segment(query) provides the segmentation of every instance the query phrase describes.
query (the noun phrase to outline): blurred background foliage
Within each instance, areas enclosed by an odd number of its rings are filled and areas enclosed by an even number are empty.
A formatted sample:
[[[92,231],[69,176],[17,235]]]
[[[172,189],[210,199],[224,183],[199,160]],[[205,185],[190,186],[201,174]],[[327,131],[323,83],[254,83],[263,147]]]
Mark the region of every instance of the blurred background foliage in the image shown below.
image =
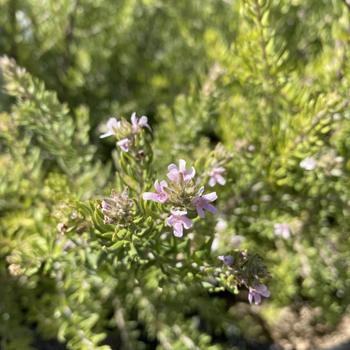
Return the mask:
[[[275,344],[287,349],[305,349],[326,344],[325,339],[344,340],[350,299],[350,151],[349,72],[350,4],[349,0],[177,0],[0,0],[0,53],[13,58],[30,73],[30,77],[3,63],[0,98],[0,329],[1,349],[35,349],[43,338],[58,339],[72,349],[97,349],[107,332],[107,343],[126,349],[245,349],[257,344]],[[100,248],[77,232],[75,248],[68,250],[69,239],[57,236],[57,225],[63,212],[73,215],[66,203],[107,194],[114,185],[115,164],[112,160],[113,142],[98,140],[101,125],[110,116],[128,115],[135,110],[150,117],[154,135],[155,168],[160,171],[169,163],[181,157],[193,161],[204,158],[220,143],[216,155],[227,157],[225,186],[218,189],[220,213],[217,219],[214,250],[224,254],[226,248],[240,246],[263,256],[271,273],[271,297],[260,309],[248,307],[241,298],[224,293],[204,295],[198,290],[165,291],[162,297],[152,294],[152,270],[144,279],[146,299],[138,289],[127,285],[128,270],[122,271],[117,279],[107,274],[91,274],[91,263],[86,260]],[[158,330],[154,314],[169,318]],[[284,236],[279,234],[275,224],[285,224],[289,233]]]

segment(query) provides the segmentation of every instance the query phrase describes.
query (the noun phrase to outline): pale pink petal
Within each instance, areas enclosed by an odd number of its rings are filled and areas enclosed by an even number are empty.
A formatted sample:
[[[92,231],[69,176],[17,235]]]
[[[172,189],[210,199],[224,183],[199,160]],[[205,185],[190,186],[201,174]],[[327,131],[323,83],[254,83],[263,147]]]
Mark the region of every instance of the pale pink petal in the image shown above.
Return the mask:
[[[185,215],[182,219],[183,223],[185,228],[188,229],[192,227],[192,221],[187,217]]]
[[[115,118],[110,118],[107,123],[107,128],[110,129],[116,129],[120,126],[120,122],[117,122],[119,121]]]
[[[160,186],[163,188],[168,187],[168,185],[166,181],[164,180],[163,179],[160,183]]]
[[[217,175],[216,177],[216,181],[221,185],[225,185],[226,181],[224,177],[220,175]]]
[[[120,126],[120,122],[115,118],[111,118],[107,121],[106,125],[107,131],[101,135],[100,134],[100,138],[103,138],[108,137],[114,135],[115,135],[116,131]]]
[[[166,222],[168,226],[172,226],[175,222],[175,220],[172,214],[171,216],[169,216],[166,220]]]
[[[196,173],[194,168],[192,167],[190,170],[186,171],[182,174],[184,174],[184,179],[186,182],[191,180],[195,175]]]
[[[142,116],[139,120],[139,126],[148,128],[150,131],[151,129],[148,123],[148,118],[146,116]]]
[[[234,259],[233,256],[229,255],[225,255],[227,256],[218,256],[218,259],[222,261],[225,265],[230,266],[234,263]]]
[[[154,184],[154,187],[158,193],[161,192],[162,192],[162,187],[158,180],[156,180]]]
[[[211,193],[201,196],[206,200],[210,202],[215,201],[217,199],[217,195],[216,192],[211,192]]]
[[[270,293],[266,285],[260,285],[256,287],[255,288],[255,289],[258,293],[267,298],[268,297],[270,296]]]
[[[180,159],[179,162],[179,170],[181,173],[185,173],[186,171],[186,161],[182,159]]]
[[[249,303],[252,304],[253,300],[253,296],[252,292],[249,291],[248,298]]]
[[[168,172],[167,177],[173,182],[178,182],[179,180],[179,172],[176,165],[174,164],[170,164],[168,167]]]
[[[101,135],[100,134],[100,138],[104,138],[114,135],[114,132],[110,131],[107,131],[107,132]]]
[[[176,223],[172,226],[174,227],[174,232],[173,230],[174,236],[178,237],[182,237],[183,235],[183,227],[181,223]]]
[[[211,177],[209,180],[209,185],[210,187],[214,187],[216,184],[216,178],[215,177]]]
[[[261,298],[260,294],[256,293],[254,293],[255,304],[257,305],[261,303]]]
[[[202,206],[197,206],[196,209],[197,213],[199,217],[204,218],[205,216],[204,210]]]
[[[176,170],[177,171],[178,170],[176,164],[173,163],[168,166],[168,171],[172,171]]]
[[[133,126],[137,126],[138,119],[135,112],[133,112],[131,116],[131,122]]]
[[[172,209],[171,212],[174,216],[182,216],[187,214],[187,211],[185,210],[176,210]]]
[[[206,209],[213,214],[216,214],[218,210],[217,209],[217,208],[210,204],[206,204],[204,207],[204,209]]]
[[[145,116],[141,116],[138,123],[140,126],[146,126],[148,123],[148,118]]]
[[[123,139],[117,142],[117,144],[123,151],[127,152],[129,151],[129,147],[130,141],[128,138],[124,138],[126,139]]]
[[[150,200],[154,201],[159,202],[159,198],[157,193],[150,192],[147,192],[143,193],[143,199],[146,200]]]
[[[170,171],[172,172],[168,172],[167,176],[170,181],[174,182],[178,182],[179,180],[179,173],[175,171]]]

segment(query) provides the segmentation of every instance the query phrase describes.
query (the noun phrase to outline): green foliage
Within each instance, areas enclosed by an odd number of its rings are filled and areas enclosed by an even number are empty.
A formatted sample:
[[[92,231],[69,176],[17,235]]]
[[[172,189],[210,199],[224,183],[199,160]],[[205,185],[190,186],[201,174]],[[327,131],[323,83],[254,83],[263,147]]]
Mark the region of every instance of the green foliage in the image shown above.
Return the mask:
[[[206,0],[180,1],[136,0],[60,1],[0,0],[0,52],[6,54],[0,60],[0,349],[34,349],[37,339],[56,339],[70,349],[234,349],[239,338],[279,343],[279,326],[286,308],[297,314],[306,308],[313,310],[309,326],[300,318],[300,327],[313,327],[313,336],[320,329],[334,329],[348,311],[350,300],[349,180],[350,162],[349,90],[350,86],[349,51],[350,5],[344,0],[262,0],[222,1]],[[187,185],[169,185],[167,204],[143,200],[143,192],[152,191],[155,179],[165,179],[167,166],[183,158],[196,169],[196,178]],[[201,185],[209,193],[208,182],[217,168],[223,168],[224,185],[216,184],[218,214],[199,219],[193,204]],[[166,222],[173,208],[186,211],[194,226],[181,238],[175,237]],[[271,296],[259,309],[246,307],[248,289],[260,282],[269,285]],[[135,110],[148,115],[152,133],[146,127],[136,131],[125,117]],[[108,139],[97,139],[110,115],[123,123]],[[225,264],[218,260],[218,255],[232,255],[234,264]],[[125,153],[119,143],[129,139],[129,150]]]

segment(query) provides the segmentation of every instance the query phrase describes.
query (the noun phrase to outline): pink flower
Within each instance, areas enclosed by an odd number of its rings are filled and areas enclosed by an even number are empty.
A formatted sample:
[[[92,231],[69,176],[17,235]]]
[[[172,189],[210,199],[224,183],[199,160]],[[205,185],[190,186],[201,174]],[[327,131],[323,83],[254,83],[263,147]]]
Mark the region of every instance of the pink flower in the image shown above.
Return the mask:
[[[261,298],[262,296],[266,298],[270,297],[270,293],[266,285],[261,284],[254,287],[249,287],[249,291],[248,298],[250,304],[254,302],[257,305],[261,303]]]
[[[186,216],[187,212],[186,210],[180,211],[182,210],[171,210],[171,215],[167,219],[167,225],[173,227],[173,234],[177,237],[182,237],[183,235],[183,228],[188,229],[192,227],[192,221]]]
[[[106,126],[107,130],[104,134],[100,135],[100,138],[103,138],[111,136],[116,134],[117,129],[119,129],[122,123],[115,118],[110,118],[107,122]]]
[[[218,256],[218,259],[222,261],[225,265],[230,266],[234,263],[234,257],[230,255],[226,255],[228,256]]]
[[[181,159],[179,161],[179,168],[174,164],[170,164],[168,167],[168,172],[167,176],[172,182],[179,183],[180,181],[184,181],[186,183],[190,181],[195,175],[195,170],[192,166],[192,168],[188,170],[186,168],[186,161]]]
[[[134,133],[140,132],[139,131],[140,129],[145,127],[151,130],[151,129],[148,123],[148,119],[146,116],[142,116],[139,118],[138,119],[135,112],[134,112],[131,117],[132,131]]]
[[[222,175],[225,171],[226,170],[222,167],[214,167],[209,174],[210,177],[209,184],[212,187],[214,187],[217,183],[221,185],[225,185],[226,181],[224,177]]]
[[[212,204],[209,203],[214,201],[218,198],[216,192],[212,192],[208,194],[204,195],[202,195],[203,191],[204,191],[204,187],[202,187],[199,191],[197,195],[198,196],[194,198],[193,203],[195,205],[196,209],[197,212],[200,217],[204,219],[205,215],[204,209],[214,214],[218,211],[217,210]]]
[[[281,236],[285,239],[289,239],[290,237],[290,229],[288,224],[284,223],[276,223],[274,226],[274,231],[275,235],[280,236]]]
[[[129,148],[131,143],[130,139],[126,138],[123,139],[117,142],[117,144],[124,152],[128,152],[129,150]]]
[[[161,203],[165,203],[167,201],[168,197],[168,195],[164,189],[165,188],[167,187],[167,183],[166,181],[162,181],[159,183],[157,179],[154,184],[154,186],[156,190],[156,192],[145,192],[143,195],[143,199],[146,200],[150,200]]]
[[[314,170],[316,168],[317,164],[316,160],[312,157],[307,157],[301,161],[299,165],[300,165],[301,168],[306,170],[309,171]]]

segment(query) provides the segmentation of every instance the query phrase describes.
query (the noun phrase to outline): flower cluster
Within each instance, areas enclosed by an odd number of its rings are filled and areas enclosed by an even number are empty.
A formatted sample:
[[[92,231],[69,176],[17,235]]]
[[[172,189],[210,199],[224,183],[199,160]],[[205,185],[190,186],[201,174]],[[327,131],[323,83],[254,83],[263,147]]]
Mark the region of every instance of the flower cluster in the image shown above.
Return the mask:
[[[267,286],[260,283],[258,274],[256,273],[257,269],[262,271],[259,272],[263,277],[265,273],[263,269],[259,269],[259,260],[249,259],[248,255],[243,251],[239,251],[235,257],[231,255],[226,255],[218,256],[218,259],[223,262],[227,269],[229,274],[233,274],[237,279],[239,285],[242,285],[248,288],[248,300],[250,304],[254,303],[257,305],[261,303],[262,297],[266,298],[270,297],[270,292]],[[243,271],[239,271],[243,266],[246,270],[244,274]],[[251,275],[253,271],[253,278],[252,280]]]
[[[214,214],[218,210],[210,203],[217,199],[216,191],[204,195],[204,187],[200,187],[195,180],[196,171],[193,167],[186,169],[186,161],[181,159],[178,166],[175,164],[169,164],[167,176],[170,183],[164,180],[160,182],[157,179],[154,184],[155,192],[146,192],[142,195],[144,200],[149,200],[170,206],[170,215],[166,221],[167,225],[173,227],[173,232],[176,237],[183,237],[183,229],[190,229],[193,224],[191,218],[197,215],[201,218],[205,218],[205,210]]]
[[[148,123],[148,118],[145,116],[137,117],[135,111],[131,116],[131,123],[125,120],[118,120],[115,118],[111,118],[107,121],[106,128],[106,132],[101,135],[100,134],[100,138],[105,138],[111,136],[115,136],[117,140],[117,144],[123,152],[129,152],[130,148],[135,144],[135,139],[137,134],[141,132],[144,128],[151,129]]]

